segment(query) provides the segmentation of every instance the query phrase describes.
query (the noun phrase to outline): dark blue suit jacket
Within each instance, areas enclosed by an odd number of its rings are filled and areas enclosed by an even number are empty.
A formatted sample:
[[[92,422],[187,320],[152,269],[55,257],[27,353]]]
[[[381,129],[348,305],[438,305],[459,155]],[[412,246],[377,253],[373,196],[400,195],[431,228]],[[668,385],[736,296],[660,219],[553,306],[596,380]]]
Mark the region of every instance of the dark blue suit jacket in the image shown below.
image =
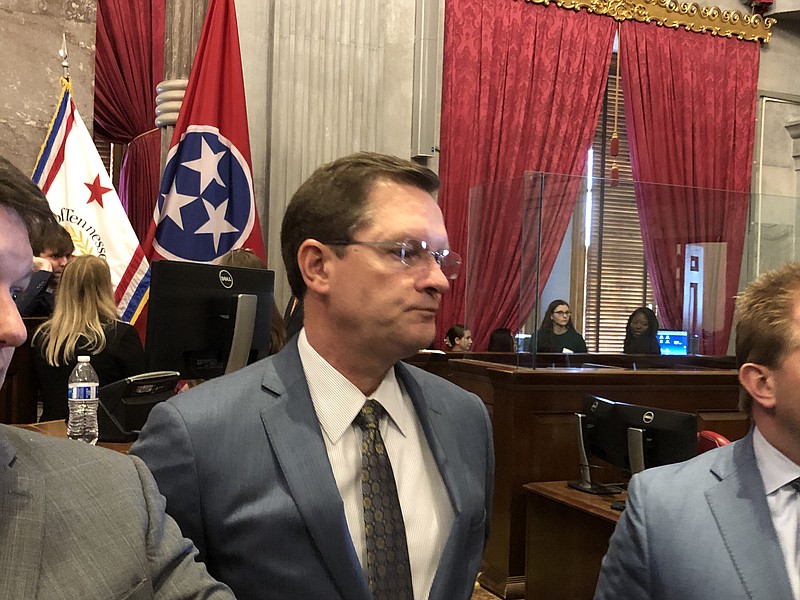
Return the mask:
[[[167,510],[178,522],[184,534],[195,542],[211,574],[231,587],[238,599],[324,599],[371,600],[366,578],[355,554],[341,501],[301,365],[296,337],[282,352],[230,375],[210,382],[156,406],[132,451],[148,464],[167,500]],[[491,428],[482,400],[443,379],[399,362],[395,367],[398,378],[409,393],[449,495],[455,516],[429,595],[432,600],[469,599],[488,534],[494,463]]]

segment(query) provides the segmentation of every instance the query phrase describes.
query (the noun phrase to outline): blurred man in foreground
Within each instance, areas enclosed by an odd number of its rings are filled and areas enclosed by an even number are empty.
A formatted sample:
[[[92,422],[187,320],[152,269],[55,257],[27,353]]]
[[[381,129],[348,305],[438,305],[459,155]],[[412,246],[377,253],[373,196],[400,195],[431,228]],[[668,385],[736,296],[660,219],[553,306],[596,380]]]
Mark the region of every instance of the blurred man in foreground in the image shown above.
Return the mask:
[[[0,425],[0,599],[45,599],[76,598],[106,600],[114,598],[174,600],[191,598],[223,600],[233,598],[229,590],[209,577],[204,566],[195,562],[196,551],[164,511],[163,501],[150,474],[140,460],[78,442],[51,438],[7,425]],[[15,304],[15,296],[25,289],[31,276],[33,258],[28,231],[55,220],[43,195],[33,183],[7,161],[0,157],[0,385],[3,381],[15,347],[23,343],[27,333]]]

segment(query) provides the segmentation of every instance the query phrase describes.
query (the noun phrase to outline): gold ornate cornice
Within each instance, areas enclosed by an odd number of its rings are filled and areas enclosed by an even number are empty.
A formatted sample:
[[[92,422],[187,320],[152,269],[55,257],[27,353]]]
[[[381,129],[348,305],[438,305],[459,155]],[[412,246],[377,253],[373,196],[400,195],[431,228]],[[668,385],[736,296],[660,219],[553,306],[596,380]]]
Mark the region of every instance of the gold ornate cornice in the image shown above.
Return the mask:
[[[729,38],[734,36],[741,40],[768,42],[771,36],[770,28],[777,20],[765,16],[743,13],[737,10],[723,10],[718,7],[705,7],[693,2],[678,2],[674,0],[524,0],[529,3],[548,5],[552,2],[561,8],[570,9],[577,11],[584,9],[592,13],[609,16],[618,21],[633,20],[646,23],[655,22],[659,25],[671,28],[684,28],[689,31],[700,33],[707,33]]]

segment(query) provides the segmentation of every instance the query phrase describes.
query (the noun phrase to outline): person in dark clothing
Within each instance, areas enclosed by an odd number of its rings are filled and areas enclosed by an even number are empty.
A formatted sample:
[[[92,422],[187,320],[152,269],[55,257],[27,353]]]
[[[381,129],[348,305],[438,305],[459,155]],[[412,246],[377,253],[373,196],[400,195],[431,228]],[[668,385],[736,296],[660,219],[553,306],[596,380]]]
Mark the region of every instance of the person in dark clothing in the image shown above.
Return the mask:
[[[557,299],[550,303],[548,307],[537,335],[537,352],[552,353],[572,352],[583,353],[587,352],[587,346],[582,336],[576,330],[573,324],[569,304],[563,300]]]
[[[35,316],[42,317],[48,317],[52,315],[55,304],[55,294],[64,268],[74,251],[74,244],[68,231],[56,221],[46,223],[40,224],[33,228],[31,238],[31,245],[34,256],[33,262],[34,272],[28,287],[17,299],[17,307],[23,317]]]
[[[75,258],[65,267],[52,318],[45,322],[33,336],[34,362],[39,388],[39,397],[43,405],[42,421],[62,419],[68,417],[67,390],[68,379],[75,365],[79,354],[91,355],[91,363],[98,375],[100,387],[147,370],[143,347],[137,332],[132,326],[117,319],[109,268],[105,260],[96,256],[87,255]]]
[[[514,336],[508,328],[498,328],[491,332],[488,347],[488,352],[516,352],[516,345]]]
[[[657,331],[659,327],[657,318],[654,312],[650,309],[646,307],[639,307],[630,315],[626,326],[626,334],[623,348],[623,352],[627,354],[662,354],[657,339]]]

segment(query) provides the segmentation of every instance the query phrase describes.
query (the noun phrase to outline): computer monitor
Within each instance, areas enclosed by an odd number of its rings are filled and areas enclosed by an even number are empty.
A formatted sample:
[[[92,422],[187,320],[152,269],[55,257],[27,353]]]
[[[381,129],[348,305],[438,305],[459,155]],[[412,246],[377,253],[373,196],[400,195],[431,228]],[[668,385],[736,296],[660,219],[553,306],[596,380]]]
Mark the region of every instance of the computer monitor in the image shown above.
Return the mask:
[[[662,355],[688,355],[688,331],[664,330],[657,330],[657,339]]]
[[[570,482],[570,486],[592,493],[614,493],[620,490],[608,490],[601,486],[593,485],[590,470],[590,459],[600,459],[629,473],[634,474],[644,469],[688,460],[696,454],[697,440],[697,417],[693,414],[629,404],[590,395],[584,401],[583,413],[577,415],[581,481]]]
[[[530,349],[531,343],[531,334],[525,333],[518,333],[515,335],[516,343],[516,350],[518,353],[529,352],[532,350]]]
[[[149,368],[153,370],[178,370],[184,379],[208,379],[227,373],[268,355],[270,347],[270,330],[273,306],[274,272],[267,270],[176,261],[159,260],[152,264],[145,349]]]
[[[176,385],[181,377],[177,371],[160,371],[136,375],[104,386],[99,389],[98,422],[99,440],[105,442],[130,442],[135,441],[151,410],[156,404],[165,400],[174,395]]]

